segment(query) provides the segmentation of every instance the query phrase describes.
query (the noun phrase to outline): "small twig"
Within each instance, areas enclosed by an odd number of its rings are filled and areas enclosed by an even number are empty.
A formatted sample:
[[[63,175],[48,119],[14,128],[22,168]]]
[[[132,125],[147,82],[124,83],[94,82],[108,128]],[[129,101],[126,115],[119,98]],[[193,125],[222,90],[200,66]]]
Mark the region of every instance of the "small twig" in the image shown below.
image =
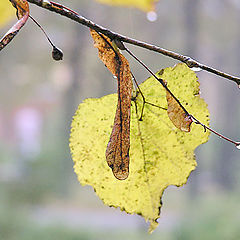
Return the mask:
[[[55,47],[55,46],[51,40],[48,36],[46,32],[45,31],[37,21],[30,15],[29,14],[29,18],[39,27],[46,37],[51,45],[53,46],[51,47]]]
[[[35,4],[41,7],[57,13],[70,19],[81,24],[91,28],[98,32],[100,32],[112,39],[116,39],[122,42],[128,43],[137,46],[153,51],[157,52],[163,55],[167,56],[185,63],[191,68],[193,67],[198,68],[222,77],[229,80],[234,81],[240,87],[240,78],[226,73],[213,68],[198,62],[187,56],[182,55],[162,48],[157,46],[140,41],[136,40],[114,32],[99,25],[85,18],[69,8],[57,3],[51,1],[45,0],[28,0],[28,2]]]
[[[161,107],[150,102],[146,101],[146,99],[140,88],[140,87],[134,75],[133,74],[132,72],[132,76],[135,83],[137,87],[138,91],[140,94],[142,98],[143,102],[141,114],[139,120],[140,121],[142,121],[144,110],[145,104],[152,105],[150,106],[156,107],[163,110],[167,110],[167,108]]]
[[[164,87],[166,91],[168,91],[171,96],[172,96],[182,109],[185,113],[187,115],[191,115],[188,112],[181,103],[170,90],[164,82],[163,79],[158,78],[149,67],[134,55],[130,50],[125,47],[126,52],[130,54],[133,58],[143,66],[155,79],[160,82],[163,87]]]
[[[29,17],[41,30],[44,34],[48,41],[51,45],[53,49],[52,50],[52,58],[57,61],[62,60],[63,58],[63,54],[62,50],[54,45],[54,44],[45,31],[37,21],[30,15],[29,16]]]
[[[132,73],[132,77],[137,87],[138,91],[142,97],[143,101],[142,109],[141,114],[139,120],[139,121],[143,121],[142,120],[144,109],[144,107],[146,103],[145,97],[142,92],[136,79],[134,75],[133,74],[132,72],[131,75]]]
[[[240,142],[235,141],[229,138],[224,136],[216,131],[210,128],[204,124],[202,123],[194,117],[195,116],[190,115],[194,123],[197,124],[201,125],[205,130],[206,132],[206,129],[218,136],[222,139],[223,139],[233,144],[239,149],[240,147]]]

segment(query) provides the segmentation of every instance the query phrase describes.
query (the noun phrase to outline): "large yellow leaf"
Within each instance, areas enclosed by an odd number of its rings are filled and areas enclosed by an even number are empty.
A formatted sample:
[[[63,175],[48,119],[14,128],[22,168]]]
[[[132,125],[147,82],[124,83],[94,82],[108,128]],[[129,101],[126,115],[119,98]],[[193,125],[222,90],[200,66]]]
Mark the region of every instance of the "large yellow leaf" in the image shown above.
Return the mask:
[[[16,11],[13,7],[9,0],[1,0],[0,3],[0,27],[2,27],[10,20],[16,15]]]
[[[80,105],[73,119],[70,140],[70,145],[72,156],[74,163],[74,168],[79,180],[82,185],[91,185],[95,190],[97,195],[102,199],[104,203],[110,206],[118,207],[128,213],[135,213],[143,216],[145,220],[150,222],[150,231],[154,230],[158,224],[157,221],[160,215],[161,199],[164,189],[171,185],[181,186],[186,183],[188,177],[191,172],[197,166],[194,156],[194,151],[197,146],[207,141],[209,134],[200,126],[193,123],[191,132],[183,132],[176,128],[169,118],[166,110],[146,104],[145,107],[142,121],[138,121],[142,106],[142,99],[140,93],[132,103],[131,111],[130,154],[129,176],[126,180],[120,181],[115,178],[107,164],[105,157],[105,151],[111,132],[117,100],[117,95],[113,94],[97,99],[87,99]],[[195,73],[184,64],[180,64],[173,68],[168,68],[161,72],[161,77],[187,110],[208,126],[209,116],[206,103],[199,96],[199,85]],[[166,91],[152,76],[139,86],[140,87],[147,101],[162,107],[167,108]]]
[[[111,5],[124,6],[129,7],[133,7],[138,8],[144,11],[150,11],[154,10],[154,3],[155,3],[159,0],[97,0],[98,2]]]

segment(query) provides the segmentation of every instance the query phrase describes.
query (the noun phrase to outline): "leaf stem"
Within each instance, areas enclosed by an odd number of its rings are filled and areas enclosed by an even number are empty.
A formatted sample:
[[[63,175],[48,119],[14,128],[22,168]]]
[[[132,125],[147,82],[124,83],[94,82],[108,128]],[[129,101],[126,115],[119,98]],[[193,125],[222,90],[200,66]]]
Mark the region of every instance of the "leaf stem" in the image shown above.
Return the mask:
[[[48,36],[46,32],[45,31],[37,21],[30,15],[29,14],[30,19],[39,27],[46,37],[49,42],[52,46],[52,47],[56,47],[55,46],[51,40]]]
[[[30,19],[39,27],[44,34],[48,41],[51,45],[53,49],[52,52],[52,58],[57,61],[62,60],[63,58],[63,54],[62,50],[56,47],[48,36],[44,29],[41,26],[31,15],[29,15]]]

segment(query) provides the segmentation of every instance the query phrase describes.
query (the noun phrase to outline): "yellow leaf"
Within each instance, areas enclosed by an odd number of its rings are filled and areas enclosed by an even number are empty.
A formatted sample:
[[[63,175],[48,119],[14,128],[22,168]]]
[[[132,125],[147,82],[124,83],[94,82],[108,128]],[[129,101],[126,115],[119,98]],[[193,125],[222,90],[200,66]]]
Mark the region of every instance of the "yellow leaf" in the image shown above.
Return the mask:
[[[74,117],[72,124],[70,142],[70,147],[74,164],[74,169],[78,177],[79,182],[83,185],[90,185],[95,189],[96,193],[103,201],[106,205],[117,207],[131,214],[135,213],[144,217],[146,221],[150,222],[149,231],[153,231],[158,225],[157,220],[160,216],[161,198],[164,190],[170,185],[182,186],[187,180],[190,173],[197,166],[194,156],[194,151],[196,147],[208,140],[209,133],[204,132],[204,129],[200,125],[193,124],[191,132],[183,132],[176,128],[170,120],[166,110],[146,104],[144,109],[143,120],[139,121],[142,105],[142,99],[140,94],[136,94],[136,98],[131,107],[130,154],[129,177],[123,181],[117,180],[112,174],[105,159],[105,151],[112,129],[112,125],[114,118],[115,107],[117,102],[117,94],[113,94],[97,99],[87,99],[80,105]],[[168,82],[168,86],[180,100],[180,101],[187,110],[205,124],[208,125],[208,111],[206,103],[199,96],[199,85],[195,73],[184,64],[180,64],[173,68],[168,68],[161,72],[161,78]],[[152,76],[139,86],[140,87],[147,101],[159,106],[167,108],[166,91]]]
[[[1,0],[0,3],[0,27],[2,27],[16,15],[16,11],[13,7],[9,0]]]
[[[155,3],[159,0],[97,0],[98,2],[110,5],[123,6],[130,7],[134,7],[140,9],[144,11],[153,11],[155,8]]]

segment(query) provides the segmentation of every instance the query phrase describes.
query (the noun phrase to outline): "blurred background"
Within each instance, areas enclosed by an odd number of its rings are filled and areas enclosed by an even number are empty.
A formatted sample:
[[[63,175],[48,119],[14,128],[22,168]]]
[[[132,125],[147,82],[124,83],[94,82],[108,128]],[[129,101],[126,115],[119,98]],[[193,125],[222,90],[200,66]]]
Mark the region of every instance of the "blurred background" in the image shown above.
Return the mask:
[[[97,97],[116,92],[116,84],[111,75],[98,58],[87,28],[58,15],[30,4],[31,14],[42,26],[56,45],[64,51],[64,61],[56,62],[51,59],[51,47],[37,26],[30,20],[8,47],[0,53],[0,77],[1,81],[0,94],[0,239],[7,240],[57,240],[146,239],[182,239],[186,240],[211,239],[240,239],[240,212],[239,208],[240,188],[240,152],[232,145],[212,135],[209,142],[199,147],[196,151],[198,167],[190,176],[187,184],[183,188],[170,187],[165,191],[159,227],[149,236],[147,232],[148,226],[141,217],[128,215],[119,210],[105,206],[90,187],[82,187],[78,182],[74,172],[68,145],[71,120],[78,105],[84,98]],[[63,0],[58,2],[68,6],[87,18],[116,32],[187,55],[203,63],[236,76],[240,76],[240,2],[236,0],[160,0],[156,6],[157,20],[152,22],[147,18],[147,14],[136,9],[115,7],[100,4],[92,0]],[[211,127],[236,140],[240,140],[240,131],[239,124],[240,118],[239,97],[240,93],[235,83],[202,71],[197,73],[201,86],[201,94],[208,104],[211,115]],[[177,62],[167,57],[132,46],[127,46],[154,71],[173,65]],[[129,58],[132,70],[140,83],[150,75],[140,66]],[[2,36],[16,20],[1,29]]]

